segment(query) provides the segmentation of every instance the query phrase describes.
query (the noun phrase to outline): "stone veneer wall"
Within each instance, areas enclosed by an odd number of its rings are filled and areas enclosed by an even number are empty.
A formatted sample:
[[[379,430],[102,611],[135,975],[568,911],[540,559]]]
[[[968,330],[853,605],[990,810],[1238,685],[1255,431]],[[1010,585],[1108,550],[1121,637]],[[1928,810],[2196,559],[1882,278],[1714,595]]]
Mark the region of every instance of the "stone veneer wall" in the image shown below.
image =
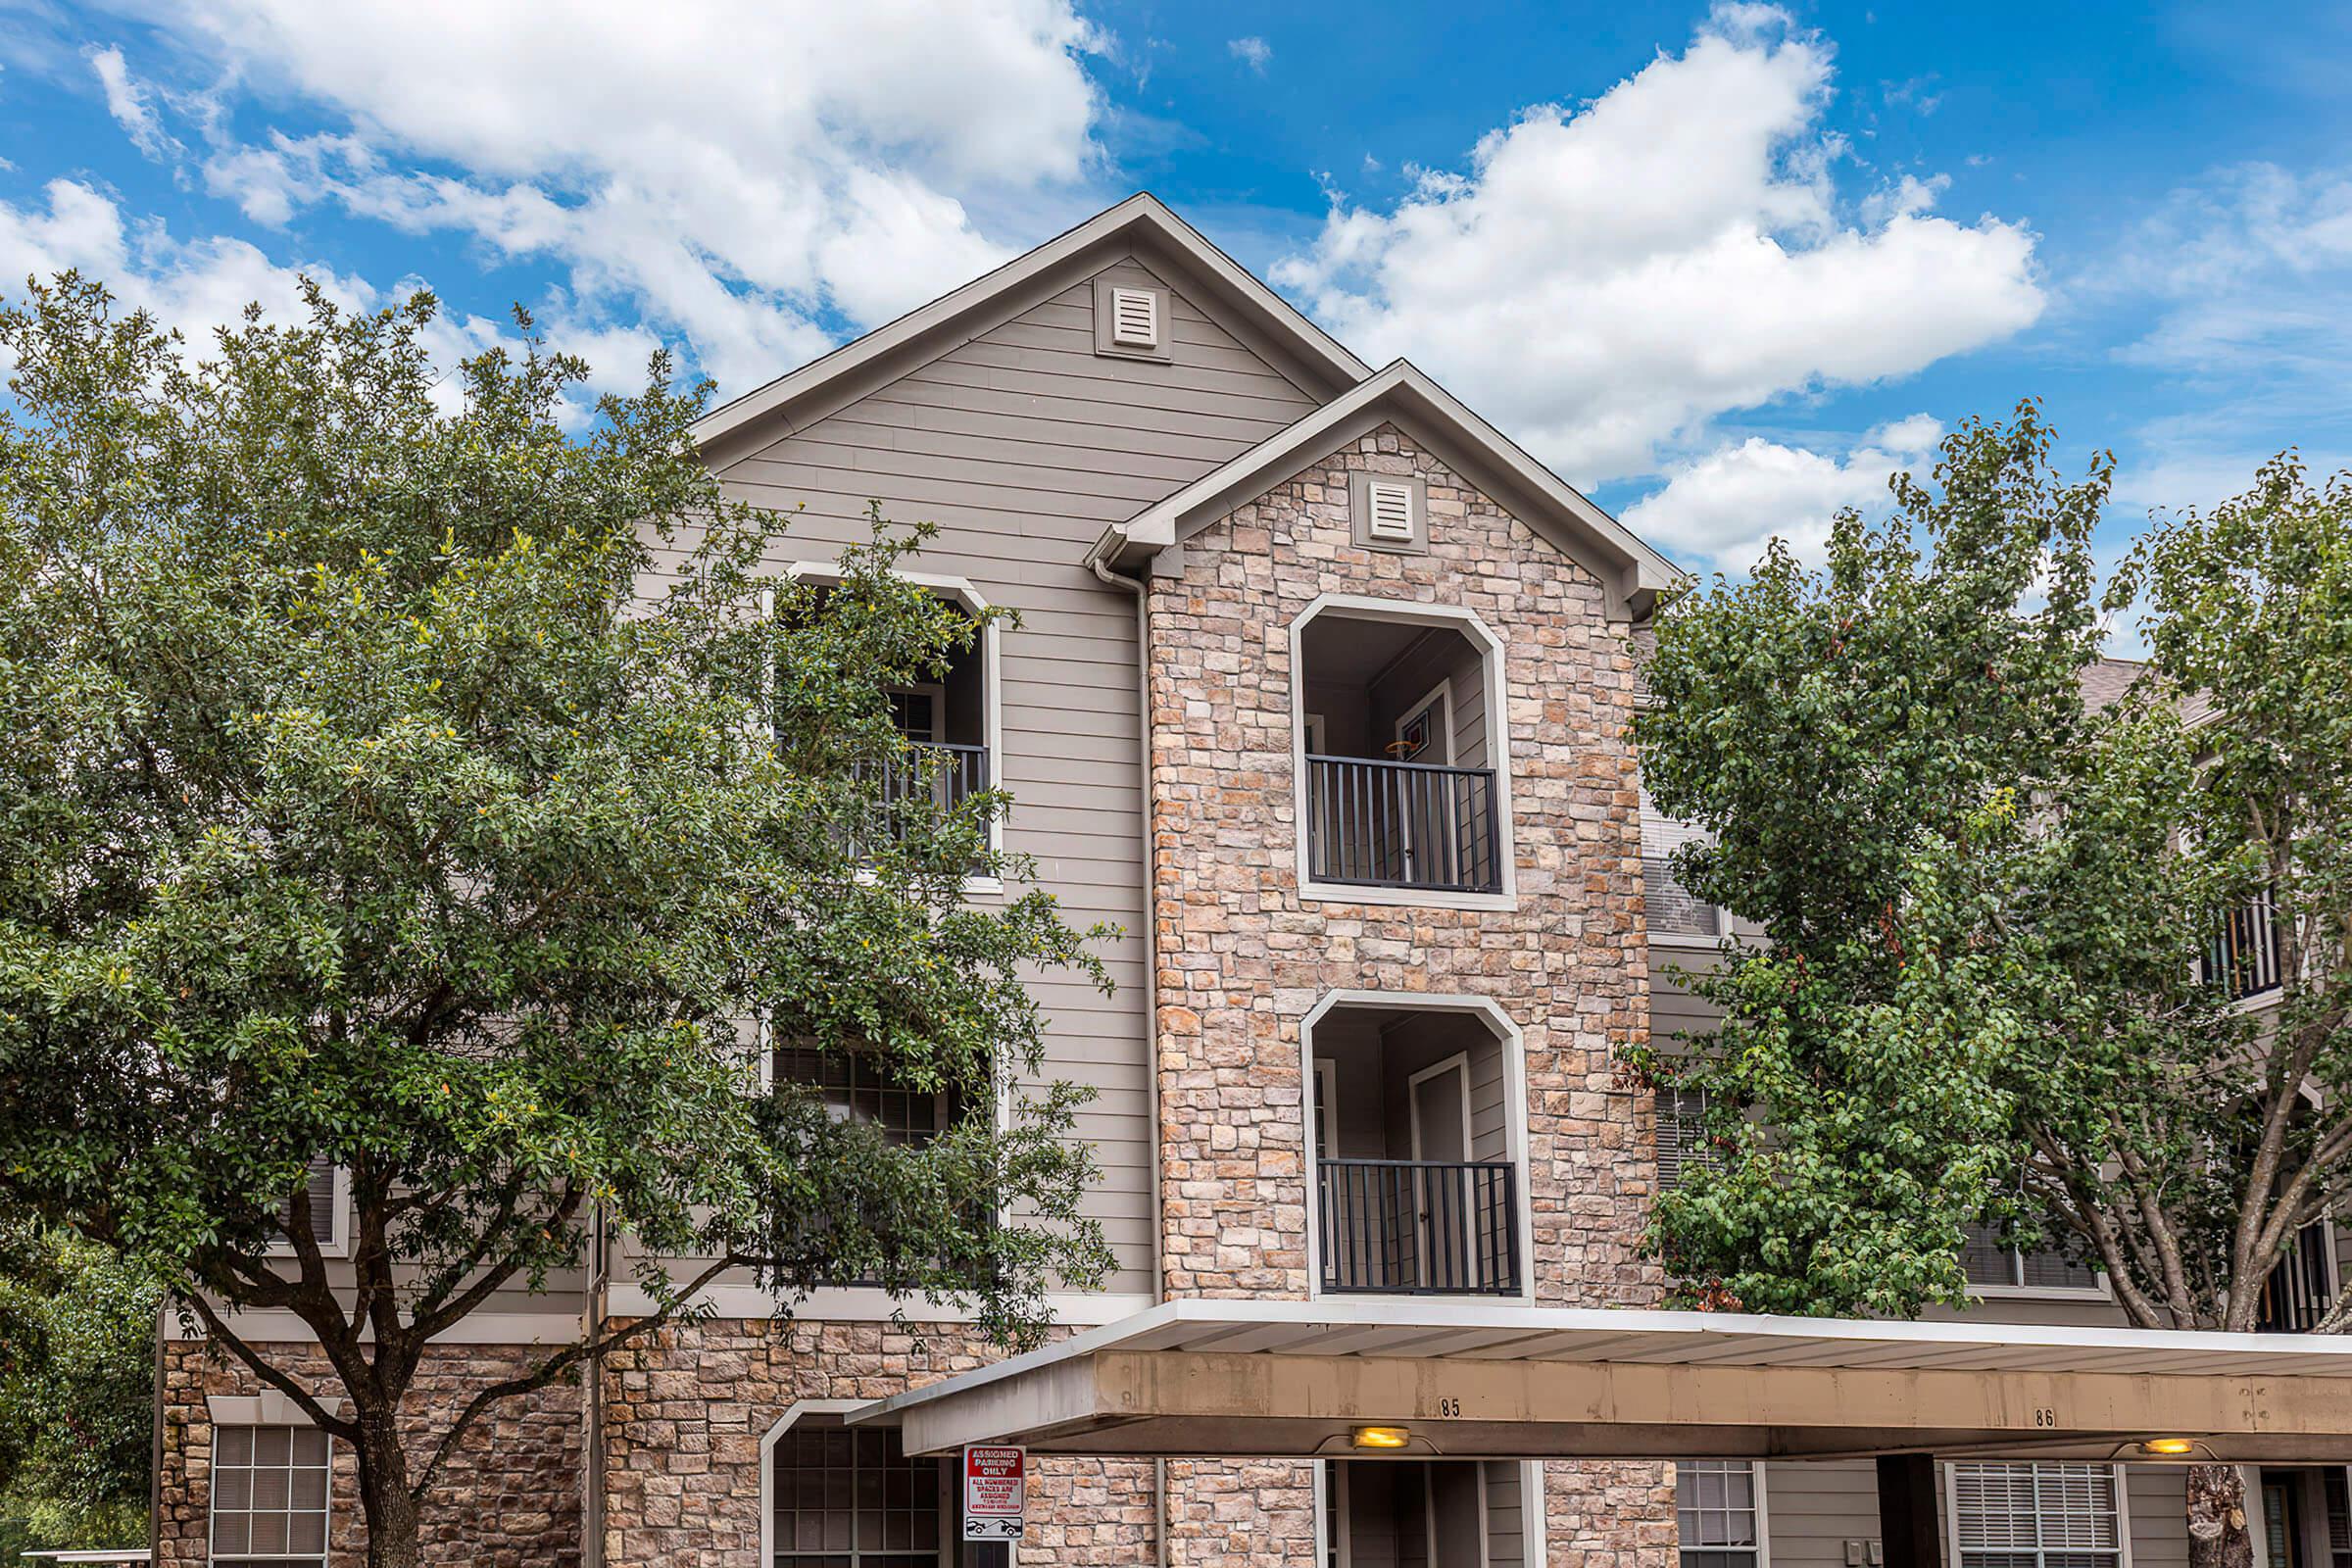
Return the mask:
[[[614,1353],[605,1369],[607,1412],[606,1560],[614,1568],[750,1568],[760,1563],[761,1445],[779,1418],[799,1400],[880,1398],[1003,1357],[964,1324],[906,1328],[880,1323],[773,1322],[762,1319],[716,1319],[665,1331]],[[1152,1469],[1149,1461],[1036,1460],[1030,1469],[1029,1535],[1020,1547],[1021,1562],[1075,1568],[1142,1568],[1154,1560]]]
[[[1186,542],[1180,572],[1150,582],[1152,890],[1158,945],[1156,1028],[1166,1279],[1171,1296],[1307,1297],[1307,1150],[1299,1025],[1318,1001],[1336,989],[1472,994],[1494,1000],[1524,1033],[1535,1297],[1543,1304],[1650,1304],[1660,1292],[1657,1273],[1635,1252],[1655,1172],[1646,1107],[1613,1081],[1613,1047],[1645,1038],[1648,1023],[1636,777],[1629,732],[1636,689],[1625,628],[1606,619],[1600,583],[1393,426],[1380,426]],[[1502,641],[1517,907],[1483,911],[1300,900],[1298,875],[1290,626],[1317,596],[1336,593],[1471,609]],[[1311,1562],[1312,1468],[1294,1463],[1173,1466],[1171,1544],[1183,1564]],[[1662,1465],[1550,1465],[1546,1473],[1549,1568],[1670,1563],[1675,1544],[1671,1484]],[[1371,552],[1350,544],[1348,475],[1360,469],[1426,480],[1429,554]]]
[[[572,1568],[580,1562],[583,1418],[579,1386],[570,1382],[504,1405],[475,1425],[454,1454],[422,1521],[423,1557],[427,1563],[501,1568]],[[264,1392],[252,1372],[204,1341],[166,1340],[163,1350],[164,1424],[157,1564],[202,1565],[208,1561],[212,1429],[206,1401],[212,1396],[250,1396]],[[449,1346],[430,1350],[416,1381],[410,1441],[414,1462],[420,1464],[460,1403],[486,1383],[515,1374],[537,1351],[520,1347]],[[329,1540],[331,1568],[363,1568],[366,1558],[355,1457],[347,1444],[334,1446]],[[264,1347],[273,1364],[289,1368],[312,1390],[330,1396],[341,1387],[315,1348]]]

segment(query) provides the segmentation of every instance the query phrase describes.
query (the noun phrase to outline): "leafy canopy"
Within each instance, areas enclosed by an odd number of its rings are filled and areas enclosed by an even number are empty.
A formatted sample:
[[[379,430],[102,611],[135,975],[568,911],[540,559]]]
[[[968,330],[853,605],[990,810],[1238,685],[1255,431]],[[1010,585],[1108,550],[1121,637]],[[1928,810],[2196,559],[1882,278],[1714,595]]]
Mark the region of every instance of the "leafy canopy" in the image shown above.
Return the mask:
[[[688,437],[708,388],[680,389],[659,358],[640,396],[603,399],[584,434],[565,429],[584,366],[539,348],[478,355],[445,378],[422,348],[434,302],[350,317],[312,292],[307,321],[224,330],[204,359],[72,275],[0,315],[17,406],[0,427],[0,1186],[13,1200],[149,1268],[266,1382],[299,1392],[217,1308],[289,1309],[316,1333],[358,1413],[314,1416],[349,1441],[397,1401],[427,1344],[505,1290],[535,1290],[581,1261],[592,1222],[668,1317],[693,1281],[733,1262],[793,1291],[824,1278],[868,1277],[903,1295],[970,1298],[984,1326],[1016,1342],[1040,1331],[1047,1284],[1092,1280],[1106,1264],[1099,1233],[1075,1214],[1091,1163],[1070,1131],[1077,1091],[1039,1083],[1041,1019],[1020,973],[1042,965],[1102,978],[1087,940],[988,838],[1004,796],[882,788],[919,765],[891,727],[883,688],[936,677],[974,642],[974,618],[894,573],[924,531],[876,527],[823,588],[773,570],[782,520],[724,498]],[[760,1048],[778,1040],[866,1057],[884,1074],[962,1107],[945,1137],[904,1147],[786,1085],[760,1092]],[[315,1157],[349,1173],[350,1258],[327,1258],[295,1195]],[[529,1377],[484,1391],[471,1416],[640,1330],[612,1330],[557,1349]],[[370,1433],[362,1492],[380,1479],[406,1462]],[[972,872],[1009,879],[1001,904],[963,902]],[[447,1445],[403,1484],[421,1496]]]
[[[2291,459],[2272,465],[2246,499],[2159,526],[2100,602],[2090,541],[2113,471],[2103,454],[2073,483],[2050,468],[2052,436],[2030,402],[2008,425],[1970,422],[1947,439],[1931,487],[1899,474],[1886,523],[1839,517],[1821,572],[1776,545],[1750,581],[1689,597],[1663,614],[1639,734],[1646,783],[1661,809],[1708,830],[1677,862],[1686,884],[1756,928],[1688,983],[1725,1011],[1713,1038],[1654,1049],[1639,1064],[1653,1081],[1704,1091],[1706,1155],[1656,1206],[1650,1240],[1692,1300],[1758,1310],[1898,1315],[1969,1298],[1959,1249],[1970,1225],[2099,1265],[2143,1327],[2251,1326],[2269,1273],[2352,1181],[2347,1104],[2346,741],[2352,741],[2352,506],[2340,482],[2315,491]],[[2267,897],[2283,946],[2278,1028],[2268,1033],[2205,951],[2227,916]],[[2085,701],[2082,675],[2097,660],[2100,616],[2142,592],[2152,662],[2105,708]]]

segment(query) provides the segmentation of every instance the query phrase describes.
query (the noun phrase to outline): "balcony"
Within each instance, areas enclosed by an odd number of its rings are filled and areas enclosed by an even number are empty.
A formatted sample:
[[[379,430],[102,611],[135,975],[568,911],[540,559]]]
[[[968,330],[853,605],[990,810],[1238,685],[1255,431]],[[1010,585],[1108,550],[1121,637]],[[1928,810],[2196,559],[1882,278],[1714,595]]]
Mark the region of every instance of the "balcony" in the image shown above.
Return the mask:
[[[1494,770],[1311,754],[1305,757],[1309,876],[1320,883],[1486,894],[1499,890],[1499,845]]]
[[[2276,907],[2271,894],[2267,890],[2223,916],[2219,930],[2207,946],[2204,961],[2205,978],[2224,986],[2232,1001],[2243,1000],[2278,989],[2281,983]]]
[[[1315,1168],[1310,1219],[1320,1294],[1517,1298],[1525,1287],[1525,1184],[1516,1052],[1485,1012],[1472,1009],[1395,1007],[1363,1004],[1332,1006],[1307,1029],[1314,1090],[1308,1103]]]
[[[1515,1296],[1520,1286],[1515,1167],[1508,1161],[1448,1162],[1376,1159],[1326,1159],[1318,1161],[1317,1191],[1321,1249],[1321,1290],[1326,1294]]]
[[[1463,624],[1402,607],[1394,617],[1366,611],[1324,612],[1303,624],[1298,634],[1298,745],[1302,881],[1309,888],[1394,889],[1443,899],[1504,893],[1508,867],[1503,788],[1493,739],[1501,727],[1494,652]]]
[[[2290,1251],[2278,1264],[2264,1285],[2254,1331],[2269,1333],[2306,1333],[2316,1328],[2332,1303],[2329,1258],[2329,1235],[2325,1222],[2316,1222],[2303,1228]]]

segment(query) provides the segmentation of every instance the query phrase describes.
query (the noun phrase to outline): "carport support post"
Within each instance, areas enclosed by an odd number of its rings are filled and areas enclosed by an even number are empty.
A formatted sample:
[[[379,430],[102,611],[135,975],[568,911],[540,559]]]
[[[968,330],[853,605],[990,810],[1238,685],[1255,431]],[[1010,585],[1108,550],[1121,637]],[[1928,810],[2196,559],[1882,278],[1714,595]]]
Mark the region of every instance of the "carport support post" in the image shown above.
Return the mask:
[[[1877,1486],[1885,1568],[1942,1568],[1942,1537],[1937,1521],[1936,1463],[1931,1454],[1889,1454],[1877,1457]]]

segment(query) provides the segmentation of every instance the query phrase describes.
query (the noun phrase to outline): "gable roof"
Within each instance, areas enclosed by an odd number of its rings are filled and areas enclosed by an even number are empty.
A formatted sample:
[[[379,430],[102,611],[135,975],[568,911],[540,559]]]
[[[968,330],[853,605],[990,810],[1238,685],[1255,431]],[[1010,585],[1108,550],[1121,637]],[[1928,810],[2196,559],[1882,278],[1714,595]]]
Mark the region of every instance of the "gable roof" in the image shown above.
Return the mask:
[[[1659,592],[1683,584],[1688,575],[1406,361],[1400,359],[1272,436],[1103,534],[1089,557],[1114,567],[1139,565],[1383,422],[1398,422],[1447,464],[1601,579],[1618,611],[1643,612]]]
[[[776,425],[781,433],[802,427],[924,360],[934,358],[1102,270],[1131,250],[1179,271],[1196,303],[1219,303],[1240,321],[1280,371],[1301,381],[1301,390],[1321,399],[1368,376],[1370,368],[1149,193],[1138,193],[987,274],[702,416],[690,433],[706,449],[755,425]]]

